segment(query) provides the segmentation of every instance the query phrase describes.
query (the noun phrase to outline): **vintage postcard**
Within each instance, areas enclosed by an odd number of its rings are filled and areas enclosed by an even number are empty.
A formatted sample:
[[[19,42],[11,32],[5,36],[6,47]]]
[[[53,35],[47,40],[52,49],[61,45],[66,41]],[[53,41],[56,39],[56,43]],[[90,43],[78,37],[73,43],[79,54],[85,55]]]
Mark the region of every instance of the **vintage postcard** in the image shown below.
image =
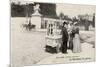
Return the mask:
[[[86,62],[90,62],[95,61],[95,14],[96,6],[94,5],[73,4],[63,3],[45,3],[30,1],[23,1],[11,0],[11,4],[10,2],[11,8],[11,66],[14,67],[30,66],[34,65],[47,64],[62,64],[67,63]]]

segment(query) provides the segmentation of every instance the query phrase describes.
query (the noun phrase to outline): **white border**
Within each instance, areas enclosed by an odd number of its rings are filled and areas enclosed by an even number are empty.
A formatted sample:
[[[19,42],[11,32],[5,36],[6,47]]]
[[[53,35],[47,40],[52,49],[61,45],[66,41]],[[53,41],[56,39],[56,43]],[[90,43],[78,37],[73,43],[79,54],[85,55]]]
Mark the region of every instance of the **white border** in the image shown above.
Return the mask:
[[[9,0],[1,0],[0,5],[0,67],[8,67],[10,62],[10,4]],[[98,37],[96,38],[97,42],[96,42],[98,46],[97,50],[98,52],[97,56],[98,58],[96,63],[90,63],[86,64],[88,63],[81,64],[83,63],[67,64],[68,65],[64,64],[52,65],[41,65],[44,67],[48,67],[46,66],[51,67],[49,66],[56,67],[62,67],[60,66],[65,67],[63,66],[76,67],[74,66],[81,67],[79,66],[84,67],[86,67],[84,66],[89,67],[89,66],[92,67],[96,66],[97,67],[97,65],[99,65],[100,60],[99,62],[100,57],[99,53],[100,49],[99,45],[100,47],[99,43],[100,37],[99,39],[100,33],[100,29],[99,31],[100,27],[99,29],[100,25],[99,27],[100,19],[99,21],[100,17],[99,19],[100,13],[100,9],[99,5],[100,7],[99,2],[100,4],[99,0],[98,0],[97,5],[98,5],[97,10],[98,8],[96,15],[97,15],[96,18],[97,19],[96,24],[96,31],[99,32],[95,34],[97,34],[96,37],[98,34]],[[80,4],[84,4],[95,5],[96,3],[96,1],[94,0],[28,0],[31,1],[42,2],[40,1],[44,2],[57,3],[67,3]],[[33,67],[32,65],[31,67]]]

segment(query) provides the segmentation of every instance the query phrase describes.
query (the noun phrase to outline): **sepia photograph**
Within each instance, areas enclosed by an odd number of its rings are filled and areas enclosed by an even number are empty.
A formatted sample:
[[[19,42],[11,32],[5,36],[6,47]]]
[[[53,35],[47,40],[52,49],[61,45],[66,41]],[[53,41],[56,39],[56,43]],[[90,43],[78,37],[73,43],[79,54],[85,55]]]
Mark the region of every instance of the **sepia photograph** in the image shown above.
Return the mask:
[[[94,62],[95,60],[95,19],[96,5],[79,4],[63,3],[47,3],[30,1],[26,1],[20,0],[22,1],[16,0],[11,0],[10,4],[11,8],[11,23],[10,21],[11,29],[11,67],[19,67],[28,66],[50,64],[62,64],[73,63],[90,62]]]

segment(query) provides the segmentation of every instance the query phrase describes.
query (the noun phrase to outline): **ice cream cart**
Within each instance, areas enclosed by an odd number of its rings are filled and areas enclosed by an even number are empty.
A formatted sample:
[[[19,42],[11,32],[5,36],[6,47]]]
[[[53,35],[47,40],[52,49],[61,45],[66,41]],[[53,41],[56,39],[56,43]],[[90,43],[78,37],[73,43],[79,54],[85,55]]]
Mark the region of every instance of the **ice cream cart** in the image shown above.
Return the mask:
[[[47,31],[45,39],[46,39],[46,51],[54,53],[58,53],[60,49],[61,45],[61,40],[62,42],[61,38],[62,40],[61,29],[59,29],[59,27],[58,22],[54,21],[49,21],[47,25]]]

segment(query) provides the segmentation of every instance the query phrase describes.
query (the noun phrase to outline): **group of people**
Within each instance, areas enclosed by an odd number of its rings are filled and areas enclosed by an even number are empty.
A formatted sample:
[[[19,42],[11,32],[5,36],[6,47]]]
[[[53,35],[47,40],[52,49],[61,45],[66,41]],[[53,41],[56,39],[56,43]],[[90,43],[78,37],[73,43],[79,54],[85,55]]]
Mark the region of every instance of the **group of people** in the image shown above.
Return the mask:
[[[68,51],[68,49],[72,51],[73,53],[77,53],[81,52],[81,47],[80,40],[79,29],[76,25],[75,23],[65,22],[64,21],[62,28],[62,33],[61,31],[62,36],[62,40],[61,51],[63,53],[68,53],[67,49]]]

